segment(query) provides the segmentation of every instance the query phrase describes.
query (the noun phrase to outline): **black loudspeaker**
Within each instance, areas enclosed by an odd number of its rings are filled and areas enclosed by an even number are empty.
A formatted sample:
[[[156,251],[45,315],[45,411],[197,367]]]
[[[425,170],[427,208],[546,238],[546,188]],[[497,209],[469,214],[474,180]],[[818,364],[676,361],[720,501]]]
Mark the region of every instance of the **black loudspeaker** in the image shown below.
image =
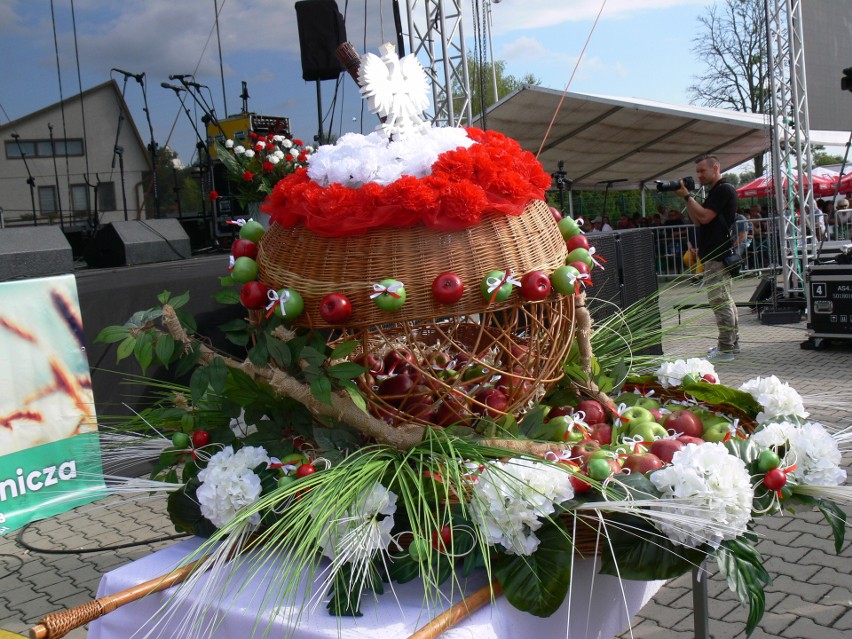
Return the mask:
[[[191,254],[190,239],[176,218],[114,222],[100,229],[90,243],[85,256],[86,261],[90,267],[97,268],[165,262],[189,258]]]
[[[654,260],[654,238],[651,229],[636,229],[609,233],[592,234],[588,236],[591,245],[595,247],[596,255],[605,259],[604,269],[595,268],[591,274],[595,286],[586,288],[589,308],[594,320],[600,322],[614,313],[624,309],[642,300],[650,299],[648,311],[641,315],[639,330],[644,334],[633,336],[647,343],[646,332],[660,334],[661,320],[655,296],[658,286]],[[662,355],[662,343],[657,339],[653,345],[633,351],[633,355]]]
[[[46,226],[31,226],[0,229],[0,281],[50,276],[73,272],[72,248],[58,226]]]
[[[344,69],[336,56],[336,48],[347,40],[344,21],[335,0],[301,0],[295,4],[301,55],[302,73],[304,81],[327,80],[335,80]]]

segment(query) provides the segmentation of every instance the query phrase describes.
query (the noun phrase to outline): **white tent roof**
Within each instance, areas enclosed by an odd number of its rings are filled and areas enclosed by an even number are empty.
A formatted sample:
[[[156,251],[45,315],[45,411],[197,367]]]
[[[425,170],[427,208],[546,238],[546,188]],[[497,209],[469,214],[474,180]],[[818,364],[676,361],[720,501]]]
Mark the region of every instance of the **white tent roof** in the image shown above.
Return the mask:
[[[602,187],[606,181],[617,180],[610,187],[616,189],[636,189],[643,183],[652,189],[654,179],[675,179],[694,174],[694,159],[711,152],[719,156],[724,172],[741,164],[770,148],[768,116],[705,107],[672,105],[648,100],[573,93],[567,93],[538,159],[547,171],[556,171],[558,161],[563,160],[567,177],[574,180],[573,188],[592,189]],[[561,91],[534,86],[524,86],[501,100],[486,112],[487,128],[499,131],[517,140],[524,149],[536,153],[563,95]],[[811,131],[812,142],[832,145],[845,144],[849,134]]]

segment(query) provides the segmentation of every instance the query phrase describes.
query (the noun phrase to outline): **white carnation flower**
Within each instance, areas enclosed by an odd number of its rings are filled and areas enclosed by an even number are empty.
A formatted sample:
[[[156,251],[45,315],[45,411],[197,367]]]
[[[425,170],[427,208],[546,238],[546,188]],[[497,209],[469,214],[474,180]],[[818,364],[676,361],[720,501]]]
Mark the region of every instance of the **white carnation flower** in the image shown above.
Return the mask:
[[[655,374],[664,388],[674,387],[682,385],[684,377],[688,375],[693,374],[700,378],[706,375],[711,375],[714,379],[718,380],[718,376],[712,363],[705,359],[699,358],[691,358],[686,360],[678,359],[672,362],[666,362],[662,364]]]
[[[842,456],[837,442],[820,423],[808,422],[800,425],[784,421],[769,423],[751,436],[750,440],[760,448],[772,448],[777,449],[783,447],[785,451],[781,467],[788,468],[795,465],[795,469],[788,474],[798,484],[822,486],[836,486],[845,483],[847,472],[841,467]]]
[[[377,482],[372,487],[361,492],[347,511],[344,517],[328,524],[319,542],[325,556],[343,563],[350,561],[356,564],[361,564],[372,559],[375,553],[388,547],[392,540],[391,530],[394,524],[393,516],[396,511],[397,495]]]
[[[279,163],[280,160],[277,155],[273,154],[269,154],[271,155],[267,156],[267,161],[274,165],[278,163]]]
[[[199,472],[198,477],[201,484],[195,493],[200,505],[201,514],[217,527],[221,527],[230,522],[241,508],[254,502],[261,495],[261,486],[260,479],[252,470],[262,463],[269,465],[270,459],[263,447],[245,447],[234,453],[232,446],[228,446],[211,457],[206,467]],[[256,513],[249,518],[250,524],[257,526],[260,522],[260,515]]]
[[[810,414],[804,409],[802,397],[789,384],[781,382],[776,376],[772,375],[768,377],[758,377],[743,384],[739,390],[749,393],[764,408],[757,416],[758,423],[764,423],[785,417],[796,417],[805,418]]]
[[[235,155],[240,155],[245,153],[246,151],[245,147],[241,145],[236,145],[233,150]]]
[[[293,147],[293,142],[289,139],[284,137],[281,141],[282,148],[289,149]]]
[[[500,544],[510,554],[529,555],[536,551],[540,542],[535,533],[543,524],[543,519],[556,511],[555,505],[573,499],[574,493],[568,473],[550,464],[528,460],[515,459],[508,462],[491,462],[481,473],[473,486],[473,497],[471,501],[472,520],[476,523],[490,545]]]
[[[232,149],[234,146],[234,141],[231,139],[226,139],[225,144],[225,148],[230,149]]]
[[[674,454],[671,465],[650,474],[650,480],[663,495],[659,503],[650,502],[650,508],[665,512],[667,516],[655,521],[655,525],[675,543],[688,547],[696,547],[704,543],[717,547],[722,541],[735,538],[744,532],[750,519],[753,494],[750,477],[744,462],[736,456],[729,454],[725,446],[719,443],[705,443],[700,445],[690,444]]]

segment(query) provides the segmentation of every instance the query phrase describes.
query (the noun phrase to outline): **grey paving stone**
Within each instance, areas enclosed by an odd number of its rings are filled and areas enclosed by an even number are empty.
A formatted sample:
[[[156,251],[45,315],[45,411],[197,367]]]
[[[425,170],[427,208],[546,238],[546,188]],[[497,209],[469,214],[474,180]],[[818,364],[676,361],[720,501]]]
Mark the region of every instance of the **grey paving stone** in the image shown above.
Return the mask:
[[[842,629],[832,628],[815,622],[811,619],[806,617],[799,617],[787,628],[782,631],[780,636],[791,639],[848,639],[849,635],[848,631]]]

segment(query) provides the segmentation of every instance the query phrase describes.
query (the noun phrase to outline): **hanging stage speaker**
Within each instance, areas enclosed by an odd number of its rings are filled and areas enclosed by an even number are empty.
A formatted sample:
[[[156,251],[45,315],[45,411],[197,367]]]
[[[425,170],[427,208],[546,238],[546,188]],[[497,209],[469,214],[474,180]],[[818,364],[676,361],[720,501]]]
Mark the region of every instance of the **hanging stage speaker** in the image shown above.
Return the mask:
[[[59,227],[45,225],[8,228],[0,230],[0,281],[50,276],[74,272],[71,246]]]
[[[335,80],[344,69],[335,54],[336,47],[347,40],[344,21],[335,0],[301,0],[295,4],[301,55],[302,73],[304,81],[327,80]]]
[[[191,250],[189,237],[176,218],[114,222],[100,229],[90,243],[85,255],[86,262],[92,267],[97,268],[165,262],[189,258]]]

